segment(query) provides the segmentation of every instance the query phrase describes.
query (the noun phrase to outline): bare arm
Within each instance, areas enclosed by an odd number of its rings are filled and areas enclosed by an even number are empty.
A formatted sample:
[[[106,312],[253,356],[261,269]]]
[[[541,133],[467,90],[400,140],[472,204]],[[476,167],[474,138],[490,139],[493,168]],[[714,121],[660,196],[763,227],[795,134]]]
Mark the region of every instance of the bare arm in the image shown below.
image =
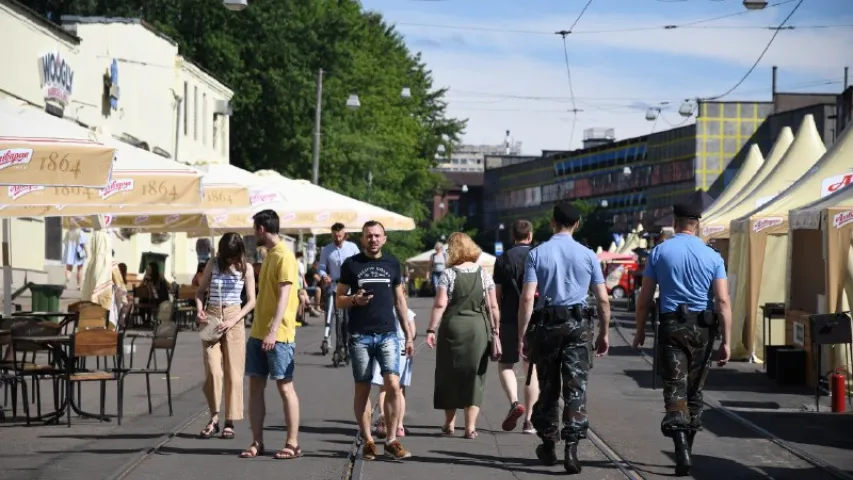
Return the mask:
[[[494,290],[497,301],[500,302],[502,298],[502,287],[499,283],[495,285],[495,290]]]
[[[253,265],[247,263],[245,272],[244,273],[245,286],[247,295],[247,303],[241,310],[237,318],[237,322],[241,320],[253,310],[256,304],[255,281]]]
[[[721,339],[723,344],[730,347],[730,341],[732,317],[731,304],[727,279],[715,279],[712,284],[716,303],[717,310],[721,318]]]
[[[202,311],[204,307],[203,303],[204,299],[204,294],[208,291],[212,275],[213,266],[212,259],[206,265],[199,282],[196,292],[196,306],[198,311]]]
[[[596,284],[592,289],[593,293],[597,300],[598,307],[599,327],[599,334],[607,336],[609,332],[610,317],[611,315],[609,297],[605,283]]]
[[[407,341],[413,341],[415,333],[414,329],[411,328],[411,322],[408,321],[408,310],[407,303],[402,284],[395,286],[395,305],[398,319],[405,333]]]
[[[440,285],[437,290],[434,301],[429,324],[427,330],[435,331],[440,323],[448,303],[447,286]]]
[[[350,286],[342,283],[338,283],[337,285],[335,303],[336,308],[342,309],[343,308],[350,308],[356,305],[355,304],[353,297],[349,294]]]
[[[640,294],[635,309],[636,332],[645,332],[645,325],[649,315],[651,307],[654,301],[654,295],[657,285],[655,279],[648,276],[644,276],[642,281]]]
[[[533,311],[535,298],[535,294],[538,283],[524,283],[519,304],[518,317],[519,339],[521,340],[527,331]]]
[[[496,289],[492,289],[487,292],[486,298],[487,302],[487,307],[489,310],[491,322],[491,327],[493,332],[499,332],[500,322],[500,312],[499,305],[497,300]]]

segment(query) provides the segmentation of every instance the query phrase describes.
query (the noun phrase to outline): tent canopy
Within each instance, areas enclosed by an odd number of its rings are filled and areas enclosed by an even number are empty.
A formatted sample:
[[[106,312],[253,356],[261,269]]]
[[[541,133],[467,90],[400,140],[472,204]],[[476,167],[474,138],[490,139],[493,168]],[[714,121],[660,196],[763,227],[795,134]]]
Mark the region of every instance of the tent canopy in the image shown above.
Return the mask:
[[[414,275],[426,275],[427,273],[430,257],[436,250],[428,250],[410,258],[405,261],[405,264],[412,269]],[[485,252],[482,252],[479,257],[477,263],[484,268],[483,269],[492,274],[493,272],[496,257]]]
[[[738,170],[734,178],[721,194],[707,209],[703,209],[703,217],[709,217],[719,212],[724,211],[729,207],[731,202],[735,199],[757,174],[764,162],[761,152],[756,144],[752,144],[749,149],[744,162]]]
[[[778,164],[760,185],[736,206],[707,223],[703,228],[703,237],[708,238],[729,238],[730,222],[753,212],[768,202],[795,182],[813,166],[825,152],[825,147],[816,128],[813,115],[806,115],[802,122],[794,140]]]
[[[853,208],[853,185],[848,185],[830,195],[817,200],[809,204],[793,210],[789,211],[789,220],[791,228],[804,229],[819,229],[821,217],[823,211],[834,207],[844,208],[845,207]]]

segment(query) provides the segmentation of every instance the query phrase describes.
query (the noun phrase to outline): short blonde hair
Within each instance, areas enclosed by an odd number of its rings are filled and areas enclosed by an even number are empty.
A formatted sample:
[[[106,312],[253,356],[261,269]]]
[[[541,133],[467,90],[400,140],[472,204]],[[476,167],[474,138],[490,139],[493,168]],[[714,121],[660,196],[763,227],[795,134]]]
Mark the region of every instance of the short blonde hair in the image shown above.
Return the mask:
[[[455,232],[450,235],[447,242],[448,258],[448,266],[455,266],[467,262],[477,263],[483,250],[466,234],[461,232]]]

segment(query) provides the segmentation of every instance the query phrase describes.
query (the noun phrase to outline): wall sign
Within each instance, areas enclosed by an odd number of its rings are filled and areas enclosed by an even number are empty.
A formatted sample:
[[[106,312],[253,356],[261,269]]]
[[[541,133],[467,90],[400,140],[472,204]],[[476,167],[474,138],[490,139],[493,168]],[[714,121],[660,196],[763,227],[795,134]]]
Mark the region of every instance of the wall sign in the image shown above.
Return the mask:
[[[803,323],[799,322],[793,322],[792,329],[792,343],[797,346],[803,347],[805,342],[805,327]]]
[[[821,187],[821,198],[828,196],[850,185],[853,181],[853,172],[848,172],[843,174],[837,175],[823,179]]]
[[[73,92],[74,71],[63,57],[58,53],[49,53],[43,56],[39,60],[42,85],[44,92],[44,97],[46,101],[56,103],[63,107],[67,105]]]

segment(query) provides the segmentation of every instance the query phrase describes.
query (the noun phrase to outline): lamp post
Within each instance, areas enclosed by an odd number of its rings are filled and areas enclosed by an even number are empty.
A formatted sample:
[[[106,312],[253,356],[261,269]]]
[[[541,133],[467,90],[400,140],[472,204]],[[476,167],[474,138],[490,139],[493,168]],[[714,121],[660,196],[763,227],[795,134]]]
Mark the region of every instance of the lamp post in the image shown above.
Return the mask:
[[[767,7],[768,2],[765,0],[744,0],[743,3],[744,7],[748,10],[762,10]]]
[[[316,95],[315,116],[313,151],[312,180],[312,184],[319,185],[319,180],[320,143],[321,135],[321,127],[324,69],[322,68],[318,70]],[[356,93],[352,93],[346,100],[346,107],[351,110],[355,110],[361,107],[360,99]],[[401,89],[401,98],[409,100],[412,96],[411,90],[408,86]]]

